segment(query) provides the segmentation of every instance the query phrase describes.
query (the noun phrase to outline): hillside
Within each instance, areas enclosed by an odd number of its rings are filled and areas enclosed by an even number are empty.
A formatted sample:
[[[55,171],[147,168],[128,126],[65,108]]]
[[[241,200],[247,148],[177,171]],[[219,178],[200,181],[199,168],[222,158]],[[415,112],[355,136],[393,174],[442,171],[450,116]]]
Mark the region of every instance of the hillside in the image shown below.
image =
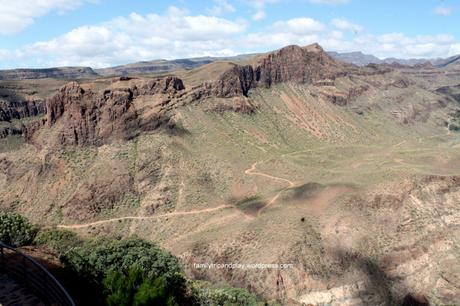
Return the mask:
[[[48,78],[61,79],[75,79],[92,78],[98,75],[89,67],[62,67],[58,68],[54,68],[32,69],[20,69],[4,70],[0,70],[0,80],[15,80],[38,79],[44,79]]]
[[[190,70],[181,69],[150,77],[104,77],[66,82],[41,83],[40,90],[32,94],[30,81],[1,81],[0,85],[9,90],[0,109],[0,125],[19,124],[15,133],[5,133],[0,141],[0,209],[19,212],[38,224],[72,230],[82,237],[119,235],[125,237],[133,235],[158,243],[181,259],[189,277],[242,287],[267,299],[275,299],[284,305],[401,305],[406,300],[433,305],[448,305],[460,300],[458,251],[460,187],[460,134],[450,126],[459,120],[460,105],[456,99],[460,77],[434,67],[398,67],[387,65],[354,66],[334,59],[317,44],[304,47],[290,46],[240,61],[215,61]],[[196,263],[291,264],[285,269],[201,269]],[[32,96],[41,101],[31,105]]]
[[[106,68],[96,69],[95,70],[100,76],[123,76],[132,75],[153,74],[181,70],[190,70],[217,61],[238,61],[253,57],[253,54],[245,54],[232,57],[207,57],[171,60],[160,60],[146,61],[124,65]]]

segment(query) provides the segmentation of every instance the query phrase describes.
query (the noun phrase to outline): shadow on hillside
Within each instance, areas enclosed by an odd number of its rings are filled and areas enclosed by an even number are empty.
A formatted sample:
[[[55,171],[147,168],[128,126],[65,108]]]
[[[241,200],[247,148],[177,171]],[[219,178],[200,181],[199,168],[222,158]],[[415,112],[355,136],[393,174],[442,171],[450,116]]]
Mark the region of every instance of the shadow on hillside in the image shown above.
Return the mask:
[[[393,306],[397,305],[404,306],[427,306],[429,305],[425,297],[421,296],[416,296],[411,293],[409,288],[404,288],[402,292],[395,292],[392,285],[398,281],[390,277],[374,259],[368,258],[357,253],[353,253],[343,250],[336,250],[334,253],[344,266],[348,266],[352,265],[356,267],[366,274],[368,278],[368,282],[366,291],[379,297],[383,305]]]
[[[162,131],[168,135],[173,136],[177,136],[181,137],[190,136],[192,135],[191,132],[179,124],[170,122],[168,122],[168,123],[161,126],[160,125],[160,130]]]
[[[324,185],[319,183],[313,182],[308,182],[308,183],[298,186],[290,188],[287,191],[286,197],[290,199],[291,200],[302,200],[310,198],[319,192],[325,189],[327,187]]]
[[[245,214],[249,215],[250,216],[256,216],[259,212],[264,207],[266,206],[266,202],[261,197],[257,195],[256,195],[251,196],[238,198],[234,197],[228,199],[228,203],[229,203],[234,206]]]

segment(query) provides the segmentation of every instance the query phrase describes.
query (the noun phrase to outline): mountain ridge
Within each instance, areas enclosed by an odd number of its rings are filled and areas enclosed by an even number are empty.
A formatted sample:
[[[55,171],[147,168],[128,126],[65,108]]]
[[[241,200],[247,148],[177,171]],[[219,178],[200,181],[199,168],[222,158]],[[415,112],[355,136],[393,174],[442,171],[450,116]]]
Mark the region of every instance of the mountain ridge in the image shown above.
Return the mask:
[[[166,73],[179,70],[191,70],[213,62],[219,61],[241,63],[247,61],[267,53],[252,53],[226,57],[204,57],[188,58],[168,60],[161,59],[149,61],[144,61],[104,68],[78,67],[60,67],[29,69],[25,68],[18,69],[0,70],[0,79],[6,80],[37,79],[47,78],[68,79],[78,79],[98,77],[145,75],[152,74]],[[424,59],[406,59],[390,58],[380,59],[370,54],[365,54],[360,51],[350,52],[344,52],[328,51],[327,53],[336,59],[344,62],[361,66],[365,66],[369,64],[399,64],[407,66],[412,66],[430,64],[438,68],[445,68],[460,63],[460,54],[446,58]]]

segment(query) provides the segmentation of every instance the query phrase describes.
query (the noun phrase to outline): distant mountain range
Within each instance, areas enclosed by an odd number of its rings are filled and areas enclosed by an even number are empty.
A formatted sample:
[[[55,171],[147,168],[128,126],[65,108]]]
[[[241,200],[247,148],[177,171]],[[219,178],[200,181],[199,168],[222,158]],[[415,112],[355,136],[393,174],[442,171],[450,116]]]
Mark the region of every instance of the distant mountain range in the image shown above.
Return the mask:
[[[245,54],[231,57],[205,57],[181,59],[169,60],[159,59],[161,60],[145,61],[107,68],[95,69],[95,72],[102,76],[121,75],[151,74],[180,70],[190,70],[217,61],[240,61],[251,58],[258,54]]]
[[[92,68],[88,67],[60,67],[58,68],[29,69],[22,69],[0,70],[0,80],[12,80],[35,79],[53,78],[58,79],[74,79],[89,78],[99,76]]]
[[[365,54],[361,52],[352,52],[340,53],[331,51],[327,53],[336,59],[345,62],[354,64],[360,66],[364,66],[370,64],[398,64],[408,66],[425,65],[430,64],[438,68],[443,68],[451,65],[452,64],[458,65],[460,62],[460,55],[457,55],[447,58],[423,59],[425,58],[417,59],[404,59],[392,58],[380,59],[373,55]]]
[[[161,60],[146,61],[111,67],[98,69],[94,69],[90,67],[68,67],[33,69],[22,69],[0,70],[0,80],[44,79],[44,78],[67,79],[88,79],[100,76],[119,76],[155,74],[181,70],[190,70],[210,63],[219,61],[230,62],[244,62],[261,54],[244,54],[230,57],[205,57],[167,60],[159,59]],[[460,55],[453,56],[448,58],[424,59],[404,59],[392,58],[380,59],[376,56],[359,52],[349,52],[341,53],[332,51],[327,53],[337,60],[359,66],[365,66],[369,64],[396,64],[408,66],[425,65],[432,66],[437,68],[456,69],[460,69]]]

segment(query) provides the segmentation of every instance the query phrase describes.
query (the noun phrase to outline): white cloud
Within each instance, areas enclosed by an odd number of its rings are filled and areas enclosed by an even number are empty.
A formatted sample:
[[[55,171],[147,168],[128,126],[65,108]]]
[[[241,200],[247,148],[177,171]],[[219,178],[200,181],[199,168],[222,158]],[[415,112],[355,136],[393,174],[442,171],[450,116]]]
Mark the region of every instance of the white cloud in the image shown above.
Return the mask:
[[[34,43],[22,49],[27,54],[31,54],[52,66],[81,65],[97,67],[102,67],[136,61],[164,58],[169,59],[181,57],[204,56],[212,54],[221,55],[235,54],[228,47],[236,36],[244,32],[246,24],[216,17],[199,15],[192,16],[186,11],[171,6],[164,15],[153,14],[143,15],[133,13],[126,17],[119,17],[100,25],[79,27],[61,36],[51,40]],[[34,65],[44,65],[41,61]]]
[[[260,21],[266,17],[266,14],[265,9],[267,4],[271,4],[279,2],[281,0],[253,0],[251,1],[247,1],[247,4],[251,6],[255,9],[255,13],[252,15],[252,19],[256,21]]]
[[[439,6],[435,8],[434,9],[434,13],[438,15],[445,16],[451,15],[452,13],[452,9],[451,7],[443,6]]]
[[[445,57],[455,50],[456,40],[452,35],[445,34],[435,35],[424,35],[409,37],[402,33],[389,33],[377,36],[369,35],[359,38],[359,43],[362,47],[363,51],[373,54],[381,58],[389,57],[408,58],[424,58]]]
[[[449,56],[459,55],[460,53],[460,43],[455,43],[450,46],[450,49],[448,55]]]
[[[325,27],[322,23],[311,18],[307,18],[303,17],[304,18],[298,18],[290,19],[286,21],[281,21],[275,22],[273,26],[275,30],[281,32],[290,33],[298,35],[309,34],[324,31]]]
[[[207,9],[210,14],[214,16],[218,16],[222,15],[226,13],[231,13],[236,11],[235,7],[226,0],[214,0],[215,4],[212,8]]]
[[[320,22],[311,18],[305,17],[300,18],[295,18],[276,22],[263,31],[259,32],[250,33],[241,38],[239,45],[245,46],[249,52],[254,52],[264,50],[271,50],[280,48],[287,45],[295,44],[303,46],[313,43],[323,41],[342,35],[338,31],[326,32],[326,26]]]
[[[308,18],[309,22],[299,22],[298,19],[303,20],[302,18],[280,21],[273,24],[270,30],[247,34],[239,45],[246,46],[250,51],[273,50],[290,44],[305,45],[317,42],[326,50],[342,52],[361,51],[368,54],[372,54],[381,58],[393,57],[402,58],[423,58],[444,57],[454,55],[460,53],[460,45],[453,36],[448,34],[431,35],[408,36],[403,33],[388,33],[380,35],[374,35],[361,31],[350,37],[338,29],[345,31],[356,29],[357,25],[351,22],[342,20],[330,20],[336,29],[329,29],[323,25],[318,21]],[[310,29],[302,33],[301,29]],[[302,24],[307,24],[311,27],[302,26]],[[320,25],[315,27],[311,25]]]
[[[249,27],[246,20],[232,20],[215,16],[193,15],[188,11],[171,6],[167,11],[161,14],[151,14],[143,15],[135,13],[115,18],[105,23],[78,27],[62,35],[49,40],[32,43],[16,50],[0,49],[0,64],[9,68],[20,67],[81,66],[104,67],[146,60],[184,58],[202,56],[229,56],[244,53],[263,52],[280,48],[289,44],[306,45],[317,42],[327,50],[343,52],[360,51],[383,58],[388,57],[408,58],[417,57],[446,57],[460,53],[460,44],[453,36],[449,34],[409,36],[399,32],[374,35],[363,30],[360,26],[346,19],[333,19],[328,22],[331,26],[309,17],[303,17],[277,21],[256,31],[248,31]],[[356,31],[356,35],[350,35],[349,31]]]
[[[331,24],[337,28],[344,31],[349,31],[356,32],[354,33],[360,32],[363,30],[362,26],[359,25],[351,22],[345,19],[341,18],[336,18],[331,21]]]
[[[39,17],[47,14],[53,11],[63,12],[74,9],[86,2],[95,2],[95,0],[12,0],[0,0],[0,35],[11,35],[20,32],[29,26],[33,24],[35,19]]]
[[[351,0],[310,0],[311,3],[318,4],[332,5],[336,5],[345,4],[349,2]]]

